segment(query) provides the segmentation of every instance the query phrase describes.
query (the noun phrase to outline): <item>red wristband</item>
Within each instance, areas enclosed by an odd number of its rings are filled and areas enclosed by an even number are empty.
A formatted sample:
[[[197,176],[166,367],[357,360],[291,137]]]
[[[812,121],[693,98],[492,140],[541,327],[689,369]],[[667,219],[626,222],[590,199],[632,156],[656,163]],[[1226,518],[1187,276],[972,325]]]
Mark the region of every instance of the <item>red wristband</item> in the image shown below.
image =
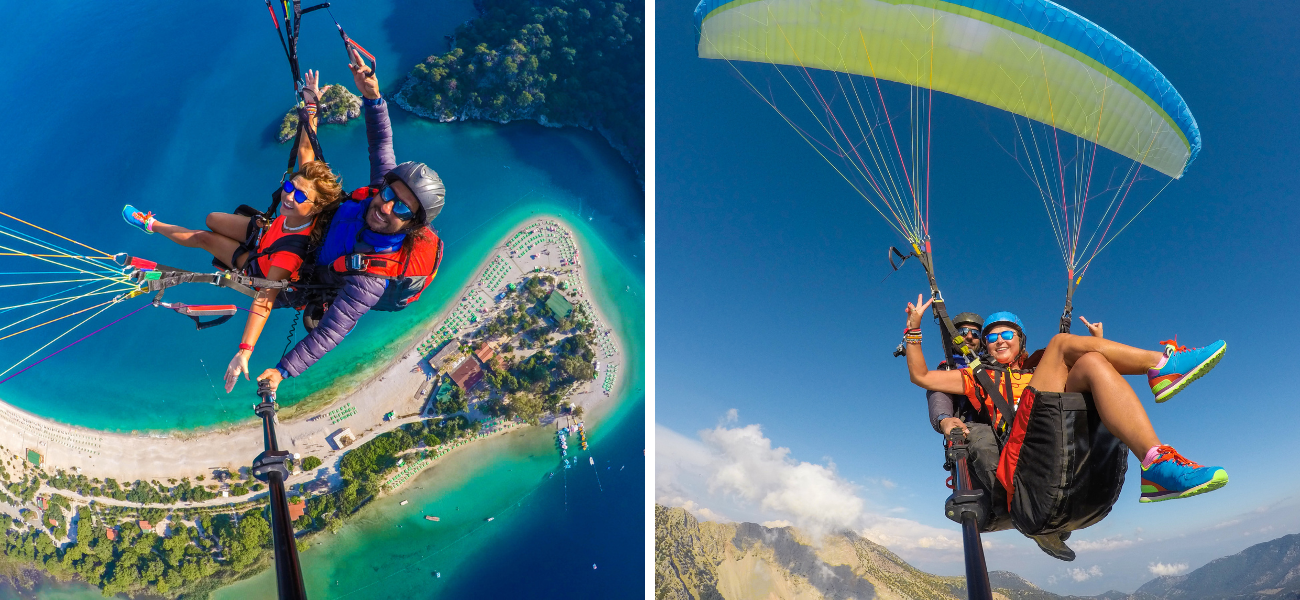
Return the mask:
[[[240,350],[246,350],[251,352],[254,350],[254,346],[249,345],[244,343],[240,343],[239,346],[238,346]]]

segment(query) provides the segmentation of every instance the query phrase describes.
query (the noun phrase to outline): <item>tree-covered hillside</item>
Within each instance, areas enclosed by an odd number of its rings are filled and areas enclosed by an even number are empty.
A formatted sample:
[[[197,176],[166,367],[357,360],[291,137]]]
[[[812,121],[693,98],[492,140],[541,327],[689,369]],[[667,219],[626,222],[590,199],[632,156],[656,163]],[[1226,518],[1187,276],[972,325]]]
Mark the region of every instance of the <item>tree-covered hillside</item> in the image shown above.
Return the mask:
[[[536,119],[541,122],[590,127],[599,130],[643,173],[644,163],[644,1],[613,2],[602,0],[479,0],[481,16],[457,28],[454,49],[439,56],[431,56],[413,69],[398,99],[418,113],[445,121],[468,118],[482,118],[494,120]]]

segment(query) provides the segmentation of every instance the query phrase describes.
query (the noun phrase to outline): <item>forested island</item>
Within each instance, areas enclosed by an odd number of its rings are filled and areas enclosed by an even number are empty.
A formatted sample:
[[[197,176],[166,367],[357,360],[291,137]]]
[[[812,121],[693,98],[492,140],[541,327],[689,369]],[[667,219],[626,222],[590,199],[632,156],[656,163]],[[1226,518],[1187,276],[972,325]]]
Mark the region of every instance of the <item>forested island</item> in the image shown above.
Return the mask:
[[[644,1],[615,2],[602,0],[475,0],[481,16],[457,28],[452,50],[415,65],[395,102],[420,115],[444,121],[478,118],[502,122],[530,118],[544,124],[579,126],[600,131],[640,173],[644,173]]]

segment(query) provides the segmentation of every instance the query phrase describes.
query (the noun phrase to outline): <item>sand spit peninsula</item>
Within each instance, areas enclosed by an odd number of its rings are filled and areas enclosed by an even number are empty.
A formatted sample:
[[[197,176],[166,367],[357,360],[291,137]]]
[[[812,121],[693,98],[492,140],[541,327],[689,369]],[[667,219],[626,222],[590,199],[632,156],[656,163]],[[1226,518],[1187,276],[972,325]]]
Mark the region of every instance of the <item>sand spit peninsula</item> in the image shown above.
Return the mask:
[[[453,380],[460,374],[434,368],[432,360],[439,350],[458,345],[483,346],[481,341],[468,338],[502,309],[502,298],[531,278],[548,275],[554,283],[553,304],[581,309],[590,319],[596,359],[595,378],[570,389],[563,401],[588,410],[617,394],[621,387],[620,366],[626,352],[621,338],[592,299],[584,259],[572,230],[556,217],[529,219],[493,248],[450,306],[419,327],[421,333],[400,332],[413,340],[406,352],[325,407],[278,422],[280,447],[303,457],[321,458],[321,467],[294,474],[287,483],[322,490],[338,481],[337,465],[343,454],[382,433],[433,416],[438,392],[450,383],[467,388],[460,392],[468,400],[465,414],[472,419],[483,418],[476,403],[493,401],[492,392],[479,380]],[[220,477],[222,473],[239,474],[262,449],[261,427],[254,421],[217,431],[143,435],[111,433],[57,423],[0,401],[0,460],[10,465],[10,478],[19,478],[32,467],[51,475],[59,471],[98,480],[111,478],[124,484],[137,480],[165,482],[185,479],[212,491],[218,497],[201,502],[173,504],[169,506],[209,506],[250,501],[251,496],[223,495],[239,482]],[[510,339],[487,341],[495,355],[509,360],[530,354],[523,343],[517,349]],[[77,501],[96,500],[114,504],[112,499],[79,495],[65,490],[56,491]],[[500,433],[516,427],[496,420],[481,433]],[[460,362],[479,361],[478,366],[485,367],[475,351]],[[433,455],[442,456],[451,448],[431,448]],[[437,281],[433,285],[450,285],[455,282]]]

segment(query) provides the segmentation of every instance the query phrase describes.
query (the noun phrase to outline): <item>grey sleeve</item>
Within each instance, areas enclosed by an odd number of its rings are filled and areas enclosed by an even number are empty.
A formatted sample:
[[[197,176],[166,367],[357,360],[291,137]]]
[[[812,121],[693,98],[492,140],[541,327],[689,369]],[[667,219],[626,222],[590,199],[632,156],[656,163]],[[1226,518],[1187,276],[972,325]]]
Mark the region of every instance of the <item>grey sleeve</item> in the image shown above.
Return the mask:
[[[362,275],[346,276],[344,286],[326,311],[318,326],[288,352],[277,366],[294,377],[298,376],[340,343],[350,332],[362,316],[377,304],[385,289],[388,280]]]
[[[942,433],[939,426],[940,419],[940,415],[955,416],[955,404],[953,395],[942,392],[926,390],[929,413],[929,418],[932,426],[936,432]]]

